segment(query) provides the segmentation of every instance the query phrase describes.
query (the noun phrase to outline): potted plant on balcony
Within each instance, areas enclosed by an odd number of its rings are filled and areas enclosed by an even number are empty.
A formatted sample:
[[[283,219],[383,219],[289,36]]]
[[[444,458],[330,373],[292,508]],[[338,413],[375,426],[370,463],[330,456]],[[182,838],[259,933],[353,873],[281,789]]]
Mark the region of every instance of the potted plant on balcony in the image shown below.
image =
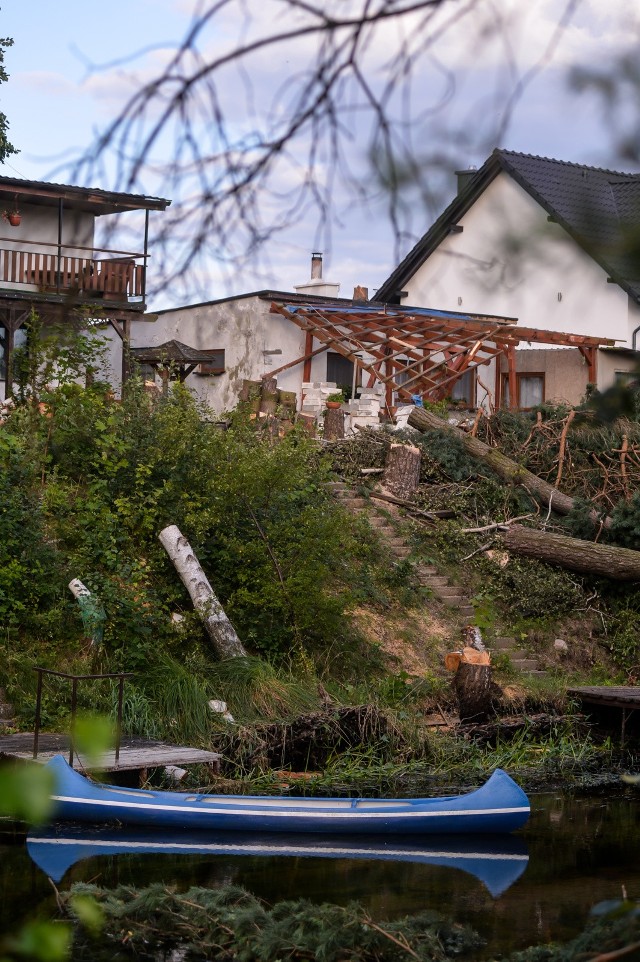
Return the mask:
[[[13,210],[9,211],[5,210],[2,215],[5,220],[12,226],[19,226],[21,222],[21,214],[16,205]]]
[[[344,402],[345,398],[343,392],[339,391],[333,393],[328,396],[325,403],[327,409],[339,409]]]

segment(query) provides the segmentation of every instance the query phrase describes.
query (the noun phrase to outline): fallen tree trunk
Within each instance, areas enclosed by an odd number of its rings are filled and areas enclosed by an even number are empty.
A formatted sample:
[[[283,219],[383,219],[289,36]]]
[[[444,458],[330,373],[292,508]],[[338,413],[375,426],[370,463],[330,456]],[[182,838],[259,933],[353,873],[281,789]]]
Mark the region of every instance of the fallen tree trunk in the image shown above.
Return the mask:
[[[548,562],[570,570],[625,581],[640,581],[640,552],[625,548],[599,544],[562,535],[545,532],[513,524],[504,534],[504,544],[509,551]]]
[[[171,525],[162,530],[159,535],[159,539],[174,565],[193,602],[195,608],[201,618],[218,657],[222,660],[235,657],[246,657],[247,653],[215,594],[188,541],[181,533],[177,525]]]
[[[504,455],[499,449],[493,448],[469,434],[452,425],[423,408],[415,408],[409,416],[408,424],[421,431],[436,430],[444,431],[459,439],[468,453],[488,466],[503,480],[523,486],[546,506],[559,514],[566,515],[571,511],[574,505],[574,499]],[[597,524],[602,523],[605,528],[610,527],[611,521],[608,517],[602,518],[593,510],[590,515],[592,521]]]

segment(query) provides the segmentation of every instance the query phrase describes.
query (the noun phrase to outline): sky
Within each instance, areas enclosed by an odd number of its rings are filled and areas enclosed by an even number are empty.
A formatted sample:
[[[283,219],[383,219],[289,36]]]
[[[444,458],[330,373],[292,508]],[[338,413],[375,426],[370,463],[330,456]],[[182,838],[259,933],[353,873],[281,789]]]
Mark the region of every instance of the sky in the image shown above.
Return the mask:
[[[373,293],[455,193],[455,167],[480,166],[495,146],[621,170],[638,169],[633,139],[637,122],[633,69],[619,89],[600,83],[600,91],[576,89],[568,80],[577,70],[624,77],[614,69],[620,55],[638,59],[640,16],[626,0],[450,0],[437,10],[418,11],[399,26],[390,23],[368,36],[359,55],[366,82],[376,94],[384,89],[399,49],[412,56],[411,85],[391,92],[387,108],[399,124],[393,138],[419,160],[420,174],[408,172],[402,184],[397,222],[392,223],[375,129],[353,84],[345,81],[342,137],[351,173],[345,177],[323,143],[314,161],[316,178],[333,205],[328,225],[318,226],[318,211],[307,197],[261,250],[234,260],[242,245],[241,231],[223,239],[214,231],[182,284],[170,285],[158,295],[157,308],[268,288],[288,290],[308,279],[311,251],[324,251],[324,277],[340,284],[341,295],[349,297],[357,284]],[[191,24],[193,12],[214,4],[205,0],[110,0],[109,6],[95,7],[79,0],[0,0],[1,35],[15,40],[4,59],[10,80],[0,87],[0,107],[9,120],[11,141],[21,151],[2,164],[2,175],[69,183],[87,183],[72,177],[73,164],[120,113],[128,98],[162,71]],[[281,130],[297,100],[321,40],[303,35],[294,41],[259,50],[239,67],[221,69],[216,95],[224,112],[232,151],[247,148],[261,124]],[[198,38],[198,55],[187,64],[190,70],[245,42],[305,24],[303,16],[285,7],[285,0],[232,0]],[[304,128],[255,199],[262,226],[274,224],[283,208],[283,199],[302,188],[309,169],[310,130]],[[184,175],[171,184],[172,194],[159,192],[170,182],[157,175],[162,165],[177,160],[175,142],[167,131],[158,139],[149,168],[141,172],[135,191],[193,200],[198,188],[185,160]],[[115,158],[91,169],[90,186],[121,189]],[[326,9],[357,10],[362,0],[325,0]],[[195,131],[201,143],[215,142],[205,116]],[[158,118],[160,106],[156,103],[145,118],[148,125]],[[203,202],[195,200],[193,216],[202,214]],[[601,91],[614,93],[613,100],[604,102]]]

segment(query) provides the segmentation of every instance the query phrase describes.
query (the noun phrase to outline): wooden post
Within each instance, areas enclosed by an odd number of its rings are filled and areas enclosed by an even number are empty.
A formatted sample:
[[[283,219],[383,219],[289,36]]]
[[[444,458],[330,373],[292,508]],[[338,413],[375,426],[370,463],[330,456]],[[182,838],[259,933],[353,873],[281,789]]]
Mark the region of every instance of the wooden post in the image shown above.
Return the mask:
[[[492,669],[490,665],[484,664],[475,664],[460,660],[453,682],[459,706],[459,716],[461,722],[479,722],[485,719],[493,710],[494,700],[499,691],[492,678]]]
[[[313,351],[313,334],[307,330],[305,338],[305,347],[304,351],[305,355],[305,359],[303,367],[303,382],[311,382],[311,368],[312,360],[311,355]]]
[[[509,394],[509,409],[514,411],[518,409],[518,396],[517,385],[515,348],[509,345],[507,352],[508,372]]]
[[[273,377],[263,379],[262,383],[259,413],[270,414],[275,414],[277,406],[278,393],[277,386],[277,379]]]

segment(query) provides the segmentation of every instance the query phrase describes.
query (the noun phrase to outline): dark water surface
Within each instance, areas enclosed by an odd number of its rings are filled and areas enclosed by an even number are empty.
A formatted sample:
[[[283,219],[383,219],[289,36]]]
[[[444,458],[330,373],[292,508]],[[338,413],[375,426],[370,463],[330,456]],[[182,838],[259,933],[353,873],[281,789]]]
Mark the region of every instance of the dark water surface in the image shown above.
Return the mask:
[[[122,884],[141,886],[158,881],[184,888],[194,885],[211,887],[233,882],[269,902],[301,898],[343,905],[355,899],[363,904],[378,922],[430,908],[473,927],[487,940],[485,958],[547,941],[566,941],[581,931],[593,904],[618,897],[640,898],[640,835],[638,831],[639,793],[631,790],[616,797],[572,798],[560,794],[532,796],[532,816],[527,828],[512,840],[471,839],[466,853],[460,850],[460,839],[428,839],[426,845],[392,840],[365,852],[365,844],[355,840],[356,850],[348,851],[349,842],[335,843],[340,851],[330,852],[332,840],[306,838],[288,856],[269,849],[262,855],[254,850],[265,841],[254,837],[242,854],[234,854],[235,838],[230,834],[223,849],[198,851],[209,840],[191,836],[189,855],[163,850],[141,854],[115,849],[126,835],[101,834],[97,839],[91,829],[80,829],[75,839],[67,837],[63,845],[36,839],[29,844],[0,844],[0,931],[6,932],[34,914],[55,915],[55,901],[48,875],[63,877],[56,883],[62,891],[76,881],[91,881],[106,887]],[[289,845],[288,836],[270,837],[267,844]],[[110,854],[95,854],[97,842]],[[152,847],[155,836],[146,836]]]

